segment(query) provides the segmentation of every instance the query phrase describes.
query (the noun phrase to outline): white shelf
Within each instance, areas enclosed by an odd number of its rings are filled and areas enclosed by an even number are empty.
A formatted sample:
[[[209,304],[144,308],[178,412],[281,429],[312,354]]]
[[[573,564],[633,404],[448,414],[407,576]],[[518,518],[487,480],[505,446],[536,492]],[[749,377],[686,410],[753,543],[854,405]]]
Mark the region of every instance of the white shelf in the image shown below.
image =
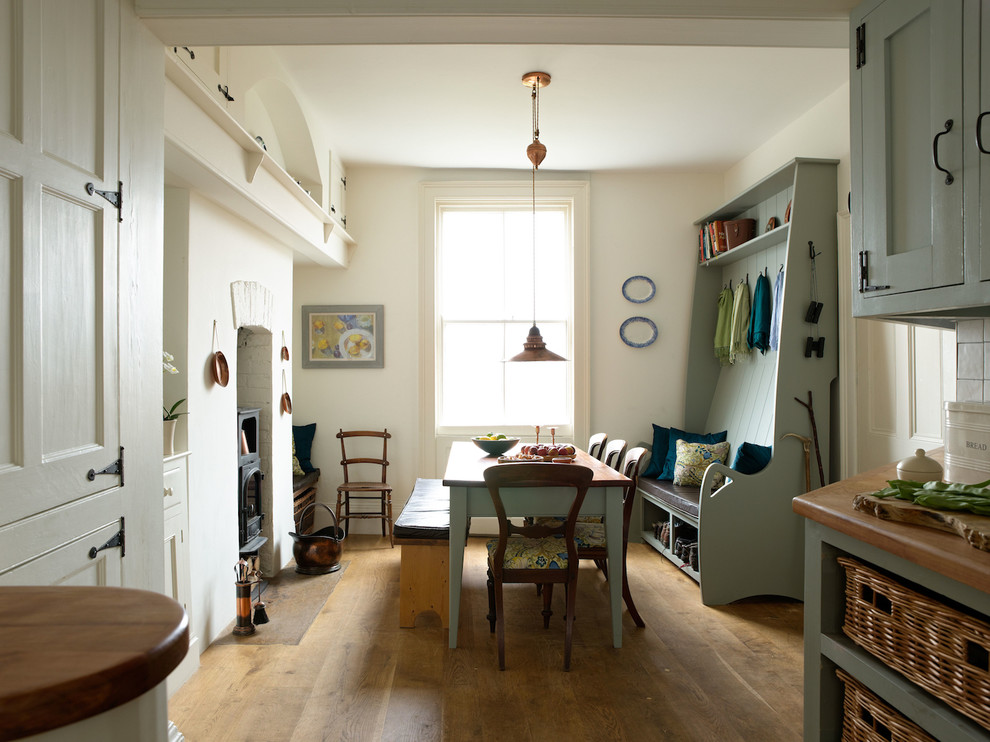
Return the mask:
[[[325,211],[303,189],[214,98],[210,93],[174,56],[165,53],[166,89],[165,136],[166,168],[170,181],[197,190],[318,265],[330,267],[347,267],[348,248],[356,243],[334,216]]]

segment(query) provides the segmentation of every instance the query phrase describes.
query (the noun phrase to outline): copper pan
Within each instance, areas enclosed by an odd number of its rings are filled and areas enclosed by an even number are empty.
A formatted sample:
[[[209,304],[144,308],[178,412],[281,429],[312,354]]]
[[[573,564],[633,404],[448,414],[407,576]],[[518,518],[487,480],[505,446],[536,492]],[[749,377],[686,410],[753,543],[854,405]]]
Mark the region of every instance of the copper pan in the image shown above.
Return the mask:
[[[224,354],[218,350],[213,353],[212,368],[212,376],[215,383],[222,387],[226,387],[229,381],[229,368]]]
[[[288,392],[284,392],[281,397],[281,409],[283,413],[288,414],[292,414],[292,407],[291,398]]]

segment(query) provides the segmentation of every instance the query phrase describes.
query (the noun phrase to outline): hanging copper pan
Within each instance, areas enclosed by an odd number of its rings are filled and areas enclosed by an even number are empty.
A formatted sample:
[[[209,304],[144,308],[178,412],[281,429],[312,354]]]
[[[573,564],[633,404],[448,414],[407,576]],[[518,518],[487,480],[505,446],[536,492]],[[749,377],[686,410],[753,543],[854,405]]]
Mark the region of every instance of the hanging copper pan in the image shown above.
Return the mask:
[[[284,392],[281,397],[281,409],[283,413],[287,414],[291,414],[292,408],[291,398],[288,392]]]
[[[218,349],[216,320],[213,321],[213,339],[212,376],[215,383],[222,387],[226,387],[229,381],[229,368],[223,353]]]
[[[281,361],[288,361],[290,357],[289,354],[289,350],[285,342],[285,335],[283,330],[282,335],[283,344],[281,348]]]
[[[226,387],[229,381],[229,368],[224,354],[218,350],[213,353],[212,368],[212,376],[215,383],[222,387]]]

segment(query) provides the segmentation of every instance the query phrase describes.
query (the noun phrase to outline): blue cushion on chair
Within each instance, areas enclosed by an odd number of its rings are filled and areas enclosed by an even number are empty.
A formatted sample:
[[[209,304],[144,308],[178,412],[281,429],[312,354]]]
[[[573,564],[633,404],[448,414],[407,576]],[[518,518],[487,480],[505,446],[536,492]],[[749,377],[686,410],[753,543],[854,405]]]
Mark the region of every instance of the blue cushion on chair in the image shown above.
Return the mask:
[[[552,537],[533,539],[518,537],[509,537],[502,566],[506,569],[566,569],[568,564],[568,557],[566,547],[563,539]],[[498,545],[498,538],[487,541],[487,547],[489,558],[495,553]]]
[[[299,461],[300,465],[304,472],[311,472],[316,470],[311,461],[312,445],[315,434],[316,426],[316,422],[311,424],[298,426],[292,425],[295,454]]]
[[[736,471],[743,474],[754,474],[765,468],[769,463],[772,457],[772,446],[764,446],[744,441],[738,448],[732,467]]]

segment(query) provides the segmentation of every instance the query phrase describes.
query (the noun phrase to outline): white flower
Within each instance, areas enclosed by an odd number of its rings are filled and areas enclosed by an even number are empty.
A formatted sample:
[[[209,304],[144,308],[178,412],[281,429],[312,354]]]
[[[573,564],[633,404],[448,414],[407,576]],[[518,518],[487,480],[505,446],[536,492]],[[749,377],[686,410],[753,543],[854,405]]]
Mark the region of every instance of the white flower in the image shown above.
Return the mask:
[[[171,363],[174,359],[173,355],[163,350],[163,373],[168,373],[174,375],[179,373],[178,369]]]

